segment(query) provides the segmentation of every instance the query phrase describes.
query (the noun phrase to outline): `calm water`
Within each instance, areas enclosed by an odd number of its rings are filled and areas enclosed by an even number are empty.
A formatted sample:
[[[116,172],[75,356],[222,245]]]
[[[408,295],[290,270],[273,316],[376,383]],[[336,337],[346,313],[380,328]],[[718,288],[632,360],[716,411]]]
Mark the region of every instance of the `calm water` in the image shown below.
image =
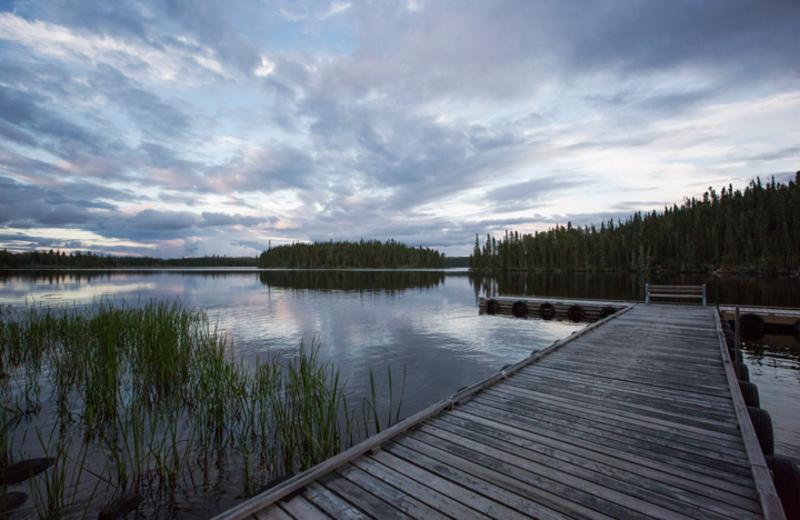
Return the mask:
[[[503,365],[517,361],[584,326],[577,324],[478,316],[475,292],[467,276],[447,276],[442,272],[409,271],[359,272],[345,271],[309,272],[266,271],[172,271],[102,272],[17,274],[0,281],[0,302],[20,305],[34,300],[45,303],[91,302],[104,296],[133,302],[139,299],[180,299],[186,307],[202,307],[232,338],[236,357],[249,361],[272,354],[291,355],[303,339],[307,345],[313,340],[321,342],[320,357],[334,362],[348,382],[351,396],[368,395],[370,366],[374,370],[379,390],[387,385],[387,369],[391,367],[395,384],[405,365],[408,374],[402,416],[409,415],[499,370]]]
[[[348,381],[348,394],[356,399],[368,395],[370,366],[375,372],[379,395],[386,396],[388,366],[397,386],[405,366],[408,374],[401,418],[407,416],[519,360],[584,326],[579,324],[478,314],[478,296],[504,294],[636,300],[643,300],[644,283],[707,283],[711,303],[734,303],[800,307],[800,281],[787,278],[715,278],[679,277],[650,278],[616,275],[518,274],[502,277],[474,276],[462,271],[266,271],[230,270],[102,271],[0,271],[0,303],[22,306],[33,301],[44,304],[87,303],[100,298],[114,298],[132,303],[138,300],[179,298],[186,307],[202,307],[230,335],[237,357],[251,363],[268,355],[291,355],[301,342],[321,341],[320,357],[333,361]],[[800,458],[800,418],[795,411],[800,407],[800,343],[793,336],[769,336],[746,345],[745,358],[761,394],[762,407],[772,414],[775,430],[776,454]]]

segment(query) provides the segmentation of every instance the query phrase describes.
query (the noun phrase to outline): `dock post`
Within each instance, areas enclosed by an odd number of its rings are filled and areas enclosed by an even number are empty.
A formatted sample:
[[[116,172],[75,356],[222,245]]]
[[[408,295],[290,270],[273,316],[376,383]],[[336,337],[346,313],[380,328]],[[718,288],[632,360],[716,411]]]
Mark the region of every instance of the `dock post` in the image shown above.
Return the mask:
[[[739,359],[740,337],[740,326],[739,322],[740,316],[740,308],[737,306],[735,309],[735,347],[734,351],[736,372],[738,378],[740,373]]]
[[[646,283],[645,285],[646,295],[646,305],[649,306],[650,302],[649,284]]]
[[[703,307],[706,307],[707,305],[706,288],[706,284],[702,284],[702,303]]]

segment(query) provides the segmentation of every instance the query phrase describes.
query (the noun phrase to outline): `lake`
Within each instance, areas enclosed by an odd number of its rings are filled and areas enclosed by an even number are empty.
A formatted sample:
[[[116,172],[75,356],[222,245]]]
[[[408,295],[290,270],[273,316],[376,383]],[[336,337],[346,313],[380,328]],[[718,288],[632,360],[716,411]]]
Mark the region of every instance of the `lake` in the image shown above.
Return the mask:
[[[355,403],[370,393],[369,370],[373,370],[381,408],[388,407],[388,369],[392,373],[395,408],[404,369],[407,377],[400,417],[405,417],[545,347],[586,325],[478,314],[478,297],[508,294],[604,299],[643,300],[645,282],[665,284],[708,284],[710,302],[800,307],[800,281],[789,278],[667,276],[593,275],[586,274],[518,273],[498,277],[470,274],[464,270],[332,271],[294,271],[239,269],[160,270],[0,271],[0,303],[22,307],[31,302],[44,305],[70,305],[108,298],[133,304],[151,299],[180,300],[185,307],[201,307],[227,334],[236,358],[250,364],[268,356],[291,357],[301,343],[321,342],[320,358],[333,361],[347,383],[347,394]],[[793,336],[769,336],[745,345],[745,360],[760,391],[762,407],[773,415],[776,454],[800,458],[800,418],[794,411],[800,408],[800,343]],[[235,503],[223,494],[215,502],[222,509]]]

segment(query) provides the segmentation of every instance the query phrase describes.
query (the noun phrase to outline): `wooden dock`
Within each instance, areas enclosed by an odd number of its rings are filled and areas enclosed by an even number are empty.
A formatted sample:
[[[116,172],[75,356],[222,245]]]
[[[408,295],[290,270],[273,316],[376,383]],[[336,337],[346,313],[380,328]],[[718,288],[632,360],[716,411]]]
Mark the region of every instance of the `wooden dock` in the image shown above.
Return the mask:
[[[497,296],[490,298],[480,297],[479,302],[479,314],[492,314],[513,315],[519,318],[530,318],[555,319],[561,321],[594,322],[629,306],[635,302],[625,301],[565,299],[561,298],[525,296]],[[580,308],[580,316],[573,315],[570,311],[576,308]]]
[[[800,332],[800,309],[775,307],[753,306],[739,306],[740,315],[749,314],[753,314],[759,316],[768,324],[772,324],[793,327],[796,332]],[[731,321],[735,320],[735,312],[736,306],[726,305],[720,305],[719,310],[723,319]]]
[[[714,309],[668,305],[631,305],[510,367],[409,418],[394,427],[220,515],[216,519],[404,519],[408,518],[583,519],[755,519],[780,520],[785,518],[733,372],[718,315]]]

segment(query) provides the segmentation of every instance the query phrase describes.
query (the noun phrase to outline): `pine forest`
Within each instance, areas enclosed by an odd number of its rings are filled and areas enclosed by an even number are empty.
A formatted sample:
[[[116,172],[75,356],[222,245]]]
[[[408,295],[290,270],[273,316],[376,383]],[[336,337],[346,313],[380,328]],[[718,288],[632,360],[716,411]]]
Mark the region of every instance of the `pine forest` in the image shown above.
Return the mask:
[[[60,268],[68,269],[73,268],[83,269],[128,268],[225,267],[256,267],[257,257],[233,257],[212,255],[212,256],[168,259],[143,256],[118,256],[94,254],[90,251],[77,251],[69,253],[57,250],[41,251],[32,251],[15,253],[5,250],[0,250],[0,269]]]
[[[350,268],[385,269],[390,268],[444,268],[445,255],[431,249],[420,247],[416,248],[391,240],[384,242],[377,240],[363,240],[359,242],[339,241],[304,243],[299,242],[288,245],[273,247],[261,254],[258,264],[260,268],[292,268],[305,269]]]
[[[694,272],[719,270],[745,272],[787,272],[800,270],[800,171],[794,180],[785,184],[772,181],[764,184],[757,178],[743,190],[734,190],[731,185],[718,192],[711,188],[700,198],[685,199],[683,204],[665,208],[662,212],[635,213],[624,222],[611,220],[596,226],[579,227],[558,225],[548,231],[525,234],[507,231],[499,240],[488,234],[482,247],[478,235],[469,262],[471,270],[564,270],[587,271],[661,271]]]

